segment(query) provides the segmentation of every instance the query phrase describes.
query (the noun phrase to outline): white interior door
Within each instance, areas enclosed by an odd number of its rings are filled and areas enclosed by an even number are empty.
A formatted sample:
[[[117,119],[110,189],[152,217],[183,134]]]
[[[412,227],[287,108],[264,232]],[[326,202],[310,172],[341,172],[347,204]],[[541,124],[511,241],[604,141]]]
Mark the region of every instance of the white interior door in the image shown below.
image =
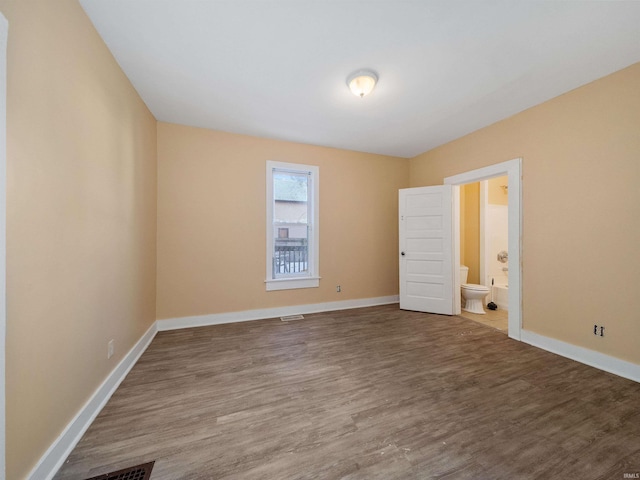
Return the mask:
[[[453,315],[454,311],[453,231],[452,185],[412,188],[399,190],[399,235],[400,257],[400,308],[408,310]]]

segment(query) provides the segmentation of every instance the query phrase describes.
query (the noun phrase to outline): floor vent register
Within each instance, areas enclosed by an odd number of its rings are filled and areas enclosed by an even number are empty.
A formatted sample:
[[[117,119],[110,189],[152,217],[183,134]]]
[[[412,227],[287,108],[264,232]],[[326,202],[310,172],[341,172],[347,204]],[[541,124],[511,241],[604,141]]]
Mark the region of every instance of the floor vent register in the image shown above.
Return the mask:
[[[155,461],[123,469],[109,473],[89,478],[88,480],[149,480],[153,466]]]

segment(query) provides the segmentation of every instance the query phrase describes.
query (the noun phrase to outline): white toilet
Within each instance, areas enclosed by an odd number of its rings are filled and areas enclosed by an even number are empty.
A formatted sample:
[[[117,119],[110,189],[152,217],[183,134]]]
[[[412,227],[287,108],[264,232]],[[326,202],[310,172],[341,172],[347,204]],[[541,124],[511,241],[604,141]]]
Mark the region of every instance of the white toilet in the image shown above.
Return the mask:
[[[460,266],[461,282],[461,292],[463,304],[462,310],[477,314],[484,314],[486,313],[483,307],[483,299],[489,294],[490,290],[488,286],[467,283],[468,273],[468,267],[463,265]]]

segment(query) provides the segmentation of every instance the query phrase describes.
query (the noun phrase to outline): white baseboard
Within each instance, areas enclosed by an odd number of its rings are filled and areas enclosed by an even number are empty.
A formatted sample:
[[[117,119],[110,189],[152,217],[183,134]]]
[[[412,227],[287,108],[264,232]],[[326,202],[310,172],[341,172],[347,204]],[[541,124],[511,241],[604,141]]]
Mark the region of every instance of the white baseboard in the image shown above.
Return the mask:
[[[108,376],[41,458],[27,478],[31,480],[49,480],[53,477],[94,420],[131,369],[150,344],[157,332],[155,321],[150,327]]]
[[[163,331],[187,328],[266,319],[298,314],[306,314],[331,311],[398,303],[399,295],[321,303],[263,309],[185,317],[157,320],[157,331]]]
[[[599,369],[640,383],[640,365],[623,360],[589,349],[571,344],[526,330],[521,330],[521,341],[526,343],[551,352]]]

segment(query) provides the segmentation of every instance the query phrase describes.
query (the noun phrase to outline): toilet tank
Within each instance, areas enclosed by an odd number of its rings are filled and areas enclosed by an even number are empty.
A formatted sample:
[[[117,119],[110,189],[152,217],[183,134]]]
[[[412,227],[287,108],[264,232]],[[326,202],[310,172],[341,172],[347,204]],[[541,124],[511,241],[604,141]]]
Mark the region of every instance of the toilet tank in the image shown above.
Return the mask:
[[[460,265],[460,282],[461,284],[465,284],[467,283],[469,267],[462,265]]]

